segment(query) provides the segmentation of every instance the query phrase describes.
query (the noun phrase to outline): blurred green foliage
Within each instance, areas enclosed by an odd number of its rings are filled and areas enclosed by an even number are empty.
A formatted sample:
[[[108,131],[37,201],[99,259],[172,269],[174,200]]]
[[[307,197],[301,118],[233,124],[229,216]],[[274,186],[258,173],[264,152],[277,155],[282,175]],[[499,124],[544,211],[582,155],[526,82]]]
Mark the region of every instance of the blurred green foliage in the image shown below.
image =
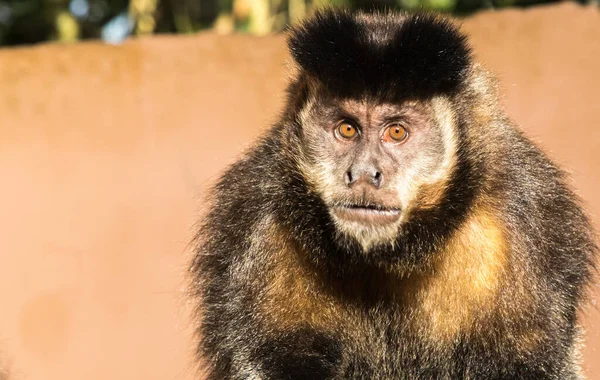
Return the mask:
[[[211,28],[220,33],[239,31],[260,35],[283,30],[288,24],[296,22],[317,8],[330,5],[343,6],[352,9],[428,9],[462,15],[482,9],[499,8],[511,6],[528,6],[557,0],[130,0],[0,0],[0,45],[30,44],[45,41],[59,41],[68,42],[80,40],[101,38],[112,43],[117,43],[131,35],[143,35],[157,33],[189,33]],[[579,0],[585,2],[598,0]]]

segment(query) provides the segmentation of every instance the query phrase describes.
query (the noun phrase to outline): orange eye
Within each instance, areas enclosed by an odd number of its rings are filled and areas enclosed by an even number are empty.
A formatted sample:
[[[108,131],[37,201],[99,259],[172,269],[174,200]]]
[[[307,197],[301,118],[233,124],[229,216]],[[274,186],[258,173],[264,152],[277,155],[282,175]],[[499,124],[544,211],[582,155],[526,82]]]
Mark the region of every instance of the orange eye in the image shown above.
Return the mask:
[[[347,139],[351,139],[355,137],[357,133],[357,131],[355,127],[350,124],[346,122],[342,122],[337,128],[338,134],[343,138]]]
[[[401,142],[405,140],[408,136],[408,131],[402,125],[398,124],[394,124],[389,127],[388,128],[386,133],[389,137],[392,142]]]

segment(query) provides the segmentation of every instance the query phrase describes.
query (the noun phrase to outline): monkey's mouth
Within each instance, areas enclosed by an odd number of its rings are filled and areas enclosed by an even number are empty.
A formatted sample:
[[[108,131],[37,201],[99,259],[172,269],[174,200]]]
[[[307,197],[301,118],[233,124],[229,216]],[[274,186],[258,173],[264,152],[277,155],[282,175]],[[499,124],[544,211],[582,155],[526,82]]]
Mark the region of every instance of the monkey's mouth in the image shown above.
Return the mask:
[[[371,225],[383,225],[393,223],[399,220],[401,214],[401,210],[396,208],[388,208],[378,205],[344,205],[342,206],[336,206],[332,208],[332,213],[338,218],[345,221]]]

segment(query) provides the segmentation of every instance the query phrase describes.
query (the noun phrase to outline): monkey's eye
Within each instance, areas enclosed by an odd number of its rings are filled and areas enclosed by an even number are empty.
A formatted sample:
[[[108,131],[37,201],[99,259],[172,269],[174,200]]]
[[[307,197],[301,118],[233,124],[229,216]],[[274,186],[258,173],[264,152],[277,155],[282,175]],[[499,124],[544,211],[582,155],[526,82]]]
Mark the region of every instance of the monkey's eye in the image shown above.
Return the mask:
[[[386,130],[384,134],[384,141],[398,143],[404,141],[408,136],[408,132],[406,128],[400,124],[396,123],[389,126]]]
[[[357,132],[357,129],[352,125],[347,122],[343,122],[337,126],[337,134],[341,137],[345,139],[352,139],[356,136]]]

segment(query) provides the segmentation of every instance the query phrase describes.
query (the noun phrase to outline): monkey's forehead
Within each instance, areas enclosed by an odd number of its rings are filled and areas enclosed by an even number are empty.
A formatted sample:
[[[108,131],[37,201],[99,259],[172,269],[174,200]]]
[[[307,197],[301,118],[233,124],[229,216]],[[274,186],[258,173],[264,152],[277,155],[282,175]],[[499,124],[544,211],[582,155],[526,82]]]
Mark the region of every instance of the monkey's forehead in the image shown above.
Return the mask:
[[[394,97],[427,97],[437,94],[456,92],[464,82],[472,63],[471,51],[465,35],[447,18],[428,13],[403,14],[399,13],[351,13],[346,11],[326,10],[320,12],[292,30],[288,42],[289,48],[300,69],[321,82],[331,90],[353,96],[368,95]]]

